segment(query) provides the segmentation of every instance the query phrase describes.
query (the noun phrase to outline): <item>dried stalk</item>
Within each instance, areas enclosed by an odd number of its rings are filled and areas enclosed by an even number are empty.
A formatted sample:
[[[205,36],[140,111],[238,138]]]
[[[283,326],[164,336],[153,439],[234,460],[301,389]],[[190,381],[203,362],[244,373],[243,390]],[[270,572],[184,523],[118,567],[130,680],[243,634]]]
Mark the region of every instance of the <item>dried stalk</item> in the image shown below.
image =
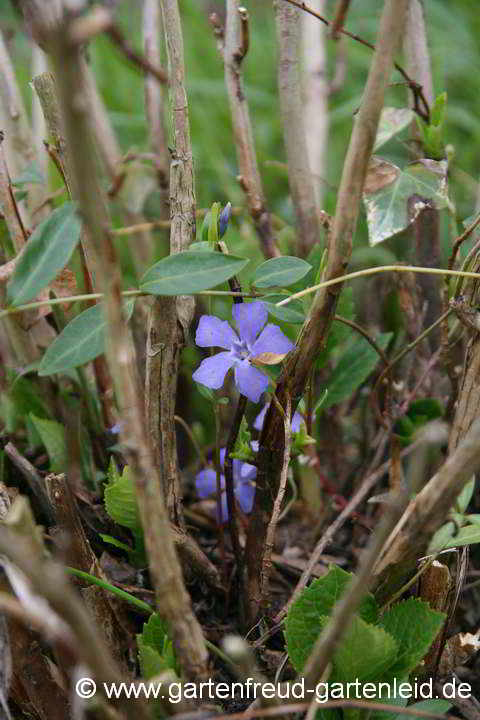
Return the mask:
[[[248,15],[246,9],[241,7],[238,0],[226,0],[226,20],[224,45],[221,49],[225,68],[225,81],[229,99],[237,157],[240,173],[239,181],[245,192],[249,211],[262,244],[262,248],[266,257],[271,258],[280,254],[276,246],[269,213],[258,167],[248,105],[244,89],[241,65],[248,49]]]
[[[160,469],[162,489],[165,495],[169,514],[174,523],[184,525],[181,509],[181,495],[176,446],[175,407],[180,354],[185,342],[185,337],[194,313],[194,298],[181,296],[177,298],[163,297],[155,301],[150,314],[147,341],[146,378],[146,412],[148,432],[154,453],[155,462]],[[186,250],[195,235],[195,198],[193,162],[189,128],[188,107],[185,85],[185,73],[182,30],[177,0],[162,0],[163,23],[168,57],[174,145],[170,170],[170,255]]]
[[[372,150],[383,102],[385,89],[389,81],[395,49],[400,38],[408,0],[386,0],[380,23],[377,46],[368,78],[363,101],[355,122],[343,170],[332,231],[326,274],[327,281],[343,275],[350,259],[353,235],[355,228],[367,166]],[[278,491],[279,478],[283,460],[283,418],[272,402],[267,413],[260,438],[259,463],[255,501],[247,538],[247,552],[248,592],[250,603],[250,619],[254,621],[258,613],[262,596],[261,567],[267,529],[273,508],[273,500]],[[287,396],[291,396],[293,412],[304,391],[316,354],[324,347],[334,315],[341,283],[318,290],[300,334],[296,348],[288,359],[283,373],[277,386],[276,396],[284,409]]]
[[[406,576],[415,566],[418,557],[424,555],[431,537],[445,520],[458,495],[472,476],[480,467],[480,421],[476,420],[463,440],[449,457],[437,474],[433,477],[410,503],[379,556],[375,570],[377,577],[378,595],[382,600],[402,584]]]
[[[278,86],[288,166],[289,186],[296,218],[297,254],[305,257],[320,238],[320,231],[306,139],[304,107],[301,95],[301,80],[299,68],[300,33],[302,19],[300,10],[287,4],[281,0],[277,0],[274,4],[276,21],[278,56]]]
[[[207,653],[201,629],[192,611],[190,599],[184,587],[179,563],[174,548],[156,466],[148,443],[140,390],[137,383],[135,352],[123,314],[121,274],[108,228],[109,220],[96,177],[96,165],[89,113],[88,92],[85,86],[79,49],[68,44],[68,27],[63,23],[48,34],[48,45],[56,79],[66,141],[69,148],[73,183],[89,238],[98,259],[98,285],[104,290],[108,332],[107,337],[107,354],[123,423],[122,436],[135,486],[143,526],[152,582],[155,587],[158,611],[168,622],[178,657],[186,676],[191,678],[206,675]],[[37,11],[41,14],[43,3],[37,5]]]

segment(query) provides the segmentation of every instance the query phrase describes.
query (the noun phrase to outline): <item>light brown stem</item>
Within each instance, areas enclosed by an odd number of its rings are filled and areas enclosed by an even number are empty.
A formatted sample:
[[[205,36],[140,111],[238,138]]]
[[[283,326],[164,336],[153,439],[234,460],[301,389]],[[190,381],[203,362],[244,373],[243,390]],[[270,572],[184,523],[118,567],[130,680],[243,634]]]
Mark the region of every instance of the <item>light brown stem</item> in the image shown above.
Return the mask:
[[[320,238],[319,225],[306,138],[304,109],[301,94],[301,79],[299,67],[300,34],[302,17],[300,10],[287,4],[281,0],[276,0],[274,4],[276,21],[278,53],[278,85],[288,168],[289,186],[296,218],[297,254],[305,256]]]
[[[330,244],[328,260],[325,276],[328,280],[340,277],[345,273],[352,250],[352,243],[368,162],[372,151],[384,98],[392,67],[394,53],[403,28],[403,19],[409,0],[386,0],[378,32],[378,40],[360,109],[355,122],[342,174]],[[253,622],[257,616],[262,595],[261,578],[261,567],[267,528],[273,509],[273,499],[277,493],[283,458],[283,418],[272,402],[267,413],[260,438],[259,463],[255,501],[248,532],[246,548],[250,618]],[[277,386],[277,398],[285,409],[287,395],[291,397],[293,411],[303,393],[316,355],[325,345],[335,312],[340,284],[318,290],[302,330],[295,349],[287,360],[285,369]]]

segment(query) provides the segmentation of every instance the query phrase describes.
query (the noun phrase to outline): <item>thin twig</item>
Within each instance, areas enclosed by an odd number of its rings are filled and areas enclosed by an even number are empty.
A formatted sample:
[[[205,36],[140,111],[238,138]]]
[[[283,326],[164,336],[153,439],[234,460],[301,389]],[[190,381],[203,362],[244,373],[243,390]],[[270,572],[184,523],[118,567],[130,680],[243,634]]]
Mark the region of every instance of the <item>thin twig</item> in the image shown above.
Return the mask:
[[[422,87],[416,81],[412,79],[398,63],[394,62],[393,64],[395,68],[405,79],[414,96],[415,101],[414,110],[420,117],[428,123],[429,121],[430,109],[427,101],[425,98]],[[310,14],[328,26],[332,24],[325,18],[306,4],[306,3],[299,0],[283,0]],[[338,32],[356,41],[372,50],[376,49],[375,45],[370,43],[359,36],[341,27]],[[418,105],[418,99],[422,101],[423,109],[422,111]]]

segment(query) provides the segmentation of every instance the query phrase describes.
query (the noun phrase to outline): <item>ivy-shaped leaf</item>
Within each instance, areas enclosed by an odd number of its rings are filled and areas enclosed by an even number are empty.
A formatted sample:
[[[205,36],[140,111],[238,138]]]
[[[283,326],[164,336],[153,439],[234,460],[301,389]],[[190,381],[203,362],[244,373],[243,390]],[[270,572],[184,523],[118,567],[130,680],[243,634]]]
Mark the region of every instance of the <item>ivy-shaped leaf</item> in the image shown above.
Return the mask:
[[[375,245],[405,230],[426,206],[426,201],[431,202],[438,211],[450,205],[447,190],[447,162],[423,159],[410,164],[404,170],[374,155],[370,162],[365,185],[363,198],[366,209],[370,245]]]

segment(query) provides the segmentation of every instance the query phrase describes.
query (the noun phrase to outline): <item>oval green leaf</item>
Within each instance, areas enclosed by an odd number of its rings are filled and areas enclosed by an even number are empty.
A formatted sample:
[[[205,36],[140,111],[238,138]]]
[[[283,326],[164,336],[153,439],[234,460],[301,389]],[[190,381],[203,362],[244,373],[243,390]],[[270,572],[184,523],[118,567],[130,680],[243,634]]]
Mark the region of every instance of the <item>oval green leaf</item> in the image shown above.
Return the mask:
[[[262,302],[264,302],[267,307],[269,314],[278,320],[295,324],[302,324],[305,319],[302,303],[299,301],[293,301],[286,306],[281,306],[279,307],[275,304],[288,297],[288,295],[282,294],[268,294],[262,298]]]
[[[7,301],[12,306],[17,306],[33,300],[56,276],[67,264],[79,240],[81,231],[81,221],[78,217],[73,203],[66,203],[59,208],[55,210],[34,230],[18,260],[14,273],[7,287]]]
[[[284,256],[277,258],[273,258],[264,262],[257,268],[251,281],[253,285],[259,288],[263,288],[277,286],[283,287],[291,285],[298,281],[306,275],[312,267],[309,263],[302,259],[291,256]]]
[[[187,250],[164,258],[147,270],[141,281],[140,291],[155,295],[183,295],[192,294],[215,287],[224,282],[242,270],[250,260],[217,252],[191,251]]]
[[[84,364],[94,359],[105,351],[105,339],[106,321],[103,304],[98,304],[84,311],[72,320],[63,330],[48,348],[40,363],[38,371],[39,376],[45,376],[66,371]],[[130,300],[125,303],[124,309],[128,320],[131,316],[135,300]]]

